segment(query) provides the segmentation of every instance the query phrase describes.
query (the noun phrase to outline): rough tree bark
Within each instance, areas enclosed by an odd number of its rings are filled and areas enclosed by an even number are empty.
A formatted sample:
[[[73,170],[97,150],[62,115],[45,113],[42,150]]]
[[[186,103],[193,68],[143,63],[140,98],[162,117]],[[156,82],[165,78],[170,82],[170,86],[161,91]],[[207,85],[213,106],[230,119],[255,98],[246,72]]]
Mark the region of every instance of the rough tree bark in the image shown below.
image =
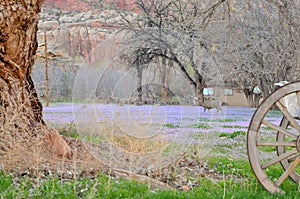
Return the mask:
[[[138,105],[143,104],[143,90],[142,88],[143,84],[142,86],[143,72],[143,66],[139,65],[136,66],[137,72],[138,81],[137,84],[137,88],[138,100],[137,98],[138,102],[137,103]]]
[[[170,100],[169,83],[169,77],[172,66],[173,68],[173,63],[172,61],[167,59],[163,57],[162,56],[161,61],[158,56],[157,58],[158,68],[158,70],[161,83],[160,87],[161,87],[162,100],[162,104],[170,104]]]
[[[254,92],[253,94],[252,89],[246,88],[243,89],[243,94],[244,94],[247,100],[248,107],[250,108],[254,108],[255,107],[254,96]]]
[[[243,94],[244,94],[247,100],[248,107],[251,108],[257,108],[260,104],[260,100],[265,97],[260,93],[259,94],[254,92],[254,90],[255,86],[253,86],[249,88],[244,88],[243,90]]]
[[[14,147],[14,144],[10,144],[11,139],[25,145],[26,141],[39,137],[40,142],[44,143],[46,148],[60,156],[65,156],[70,158],[72,153],[70,148],[56,130],[46,127],[42,114],[42,105],[38,99],[31,76],[31,73],[37,48],[37,26],[39,18],[39,13],[42,6],[43,0],[1,0],[0,3],[0,121],[1,125],[0,132],[0,155]],[[34,145],[31,142],[29,146]]]

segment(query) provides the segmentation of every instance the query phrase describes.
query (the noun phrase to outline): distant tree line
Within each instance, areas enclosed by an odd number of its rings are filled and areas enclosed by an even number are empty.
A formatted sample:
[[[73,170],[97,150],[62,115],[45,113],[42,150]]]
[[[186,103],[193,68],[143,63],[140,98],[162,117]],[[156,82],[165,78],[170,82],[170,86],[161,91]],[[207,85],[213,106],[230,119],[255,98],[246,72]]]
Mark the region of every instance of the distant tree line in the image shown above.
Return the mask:
[[[154,0],[136,0],[135,3],[139,11],[134,20],[127,19],[126,15],[121,14],[126,23],[122,30],[126,32],[126,49],[123,53],[128,65],[136,68],[138,76],[142,79],[142,70],[150,63],[158,63],[151,66],[158,67],[162,87],[168,88],[167,84],[169,76],[170,68],[175,68],[194,89],[194,93],[200,102],[204,101],[203,91],[207,82],[214,81],[229,87],[243,91],[251,107],[257,106],[259,98],[268,96],[274,89],[274,83],[284,80],[293,81],[299,79],[300,56],[299,41],[299,15],[300,5],[299,0],[256,0],[236,1],[220,0],[216,1],[198,0],[168,0],[164,1]],[[168,99],[167,94],[163,94],[164,100]]]

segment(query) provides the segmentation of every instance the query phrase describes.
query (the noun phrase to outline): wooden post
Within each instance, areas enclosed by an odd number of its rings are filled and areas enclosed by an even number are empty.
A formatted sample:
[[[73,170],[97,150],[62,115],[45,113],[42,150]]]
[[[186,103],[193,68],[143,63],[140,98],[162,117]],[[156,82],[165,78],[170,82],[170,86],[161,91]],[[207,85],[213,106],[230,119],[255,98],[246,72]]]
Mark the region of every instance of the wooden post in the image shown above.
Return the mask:
[[[47,41],[46,28],[44,31],[44,47],[45,63],[45,98],[46,102],[45,106],[48,107],[49,105],[49,82],[48,65],[48,60],[47,45]]]

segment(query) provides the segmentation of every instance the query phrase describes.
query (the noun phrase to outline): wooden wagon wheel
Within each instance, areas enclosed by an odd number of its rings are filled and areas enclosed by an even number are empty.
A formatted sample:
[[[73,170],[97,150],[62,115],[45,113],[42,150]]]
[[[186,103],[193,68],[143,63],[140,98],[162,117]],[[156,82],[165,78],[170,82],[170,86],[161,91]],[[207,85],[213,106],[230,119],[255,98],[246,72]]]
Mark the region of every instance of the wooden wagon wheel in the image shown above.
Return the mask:
[[[291,132],[293,131],[293,134],[297,136],[297,130],[293,128],[289,121],[286,117],[283,117],[279,126]],[[298,136],[297,139],[293,138],[291,140],[291,137],[279,132],[277,132],[277,142],[292,142],[296,143],[296,147],[299,147],[297,146]],[[296,154],[291,156],[288,158],[284,159],[281,161],[280,162],[282,166],[285,170],[289,167],[291,163],[295,158],[298,154],[296,152]],[[292,147],[277,146],[277,155],[280,156],[295,148],[294,146]],[[295,169],[290,175],[289,175],[294,182],[299,183],[300,181],[300,176]]]
[[[263,101],[254,114],[250,123],[247,136],[247,147],[249,160],[253,171],[255,175],[264,188],[270,192],[282,192],[281,186],[288,177],[291,177],[295,182],[299,183],[300,177],[300,169],[297,167],[300,162],[300,125],[299,120],[295,119],[295,112],[300,112],[300,80],[286,85],[273,93]],[[299,109],[292,106],[287,107],[283,102],[286,96],[294,96],[293,104],[299,103]],[[275,114],[282,114],[282,120],[276,122],[272,116],[274,112],[273,108],[276,104],[279,110]],[[278,170],[278,165],[282,165],[283,170]]]

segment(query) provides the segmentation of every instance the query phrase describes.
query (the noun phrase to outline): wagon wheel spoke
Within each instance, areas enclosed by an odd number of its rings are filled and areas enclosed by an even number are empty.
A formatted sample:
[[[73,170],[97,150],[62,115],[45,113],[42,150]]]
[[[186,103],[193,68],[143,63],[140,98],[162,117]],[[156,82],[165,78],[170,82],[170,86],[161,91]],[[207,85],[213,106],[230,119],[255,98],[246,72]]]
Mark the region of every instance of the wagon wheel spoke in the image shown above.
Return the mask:
[[[267,146],[282,147],[296,147],[297,143],[296,144],[296,140],[292,140],[294,141],[287,141],[283,142],[281,141],[273,142],[259,141],[257,142],[257,146]]]
[[[262,165],[261,164],[262,169],[265,169],[285,159],[286,159],[291,156],[297,153],[298,151],[297,149],[293,149],[293,150],[287,152],[280,155],[276,157],[270,161]]]
[[[276,125],[266,120],[263,120],[262,123],[263,124],[273,129],[279,131],[277,132],[283,133],[283,134],[288,136],[294,139],[297,139],[297,136],[294,134],[286,130],[286,129]]]
[[[295,159],[299,156],[297,155],[290,157],[286,160],[290,163],[294,161],[295,161]]]
[[[299,155],[291,165],[290,163],[290,165],[287,169],[280,177],[275,183],[275,185],[279,187],[283,182],[295,169],[300,162],[300,157]]]
[[[286,107],[279,101],[277,101],[276,104],[285,116],[289,121],[292,126],[299,132],[300,132],[300,127],[296,120],[294,118],[288,111]]]

